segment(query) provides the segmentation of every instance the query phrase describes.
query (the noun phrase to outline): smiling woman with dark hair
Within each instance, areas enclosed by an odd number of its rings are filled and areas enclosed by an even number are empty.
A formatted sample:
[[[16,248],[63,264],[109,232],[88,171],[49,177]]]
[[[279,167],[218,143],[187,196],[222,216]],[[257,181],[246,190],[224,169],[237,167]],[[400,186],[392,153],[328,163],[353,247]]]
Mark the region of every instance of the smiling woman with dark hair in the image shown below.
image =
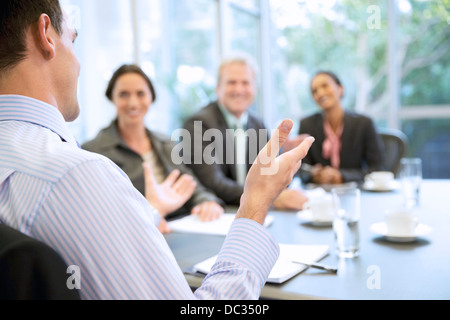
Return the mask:
[[[303,183],[311,182],[321,184],[338,184],[351,181],[362,182],[368,172],[382,170],[383,146],[380,138],[371,119],[365,116],[344,109],[341,103],[345,91],[341,81],[334,73],[327,71],[319,71],[313,78],[311,82],[311,92],[314,100],[323,111],[302,120],[300,126],[300,134],[308,134],[317,138],[304,162],[315,167],[311,170],[300,172]]]
[[[117,164],[129,177],[134,186],[144,195],[152,196],[145,177],[143,163],[147,163],[152,171],[156,183],[163,184],[167,179],[171,180],[181,174],[181,179],[193,179],[196,186],[191,190],[185,192],[186,199],[180,208],[157,208],[162,215],[169,218],[181,214],[191,213],[197,215],[204,221],[214,220],[218,218],[224,213],[223,202],[198,182],[190,169],[183,165],[176,165],[172,160],[171,155],[174,144],[169,137],[149,130],[145,127],[144,119],[156,98],[156,92],[150,79],[138,65],[123,65],[115,71],[109,82],[106,92],[106,96],[117,107],[117,118],[106,128],[101,131],[96,138],[86,143],[82,147],[87,150],[101,154],[107,157]]]

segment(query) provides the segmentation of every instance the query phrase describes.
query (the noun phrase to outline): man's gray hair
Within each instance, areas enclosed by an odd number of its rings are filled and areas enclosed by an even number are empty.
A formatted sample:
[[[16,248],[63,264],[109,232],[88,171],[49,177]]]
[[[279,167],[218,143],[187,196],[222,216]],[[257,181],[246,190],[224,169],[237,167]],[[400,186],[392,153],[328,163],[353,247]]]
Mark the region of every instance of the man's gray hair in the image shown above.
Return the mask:
[[[222,61],[219,67],[218,74],[218,83],[220,82],[222,74],[223,69],[227,66],[233,64],[239,64],[244,65],[248,67],[253,71],[255,79],[255,82],[258,82],[259,76],[259,68],[257,62],[249,55],[248,54],[239,52],[240,53],[235,53],[231,55],[226,56]]]

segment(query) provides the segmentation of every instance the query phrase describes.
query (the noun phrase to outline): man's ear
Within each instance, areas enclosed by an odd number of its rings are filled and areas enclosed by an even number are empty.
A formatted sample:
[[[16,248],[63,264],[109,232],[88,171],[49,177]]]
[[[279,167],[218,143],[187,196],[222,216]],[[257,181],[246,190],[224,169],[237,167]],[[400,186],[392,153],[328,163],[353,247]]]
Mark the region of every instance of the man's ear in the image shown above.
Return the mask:
[[[56,45],[54,37],[55,37],[56,33],[53,28],[49,16],[43,13],[39,18],[37,25],[37,31],[35,35],[36,44],[38,49],[40,49],[45,58],[50,60],[54,58],[55,54]]]

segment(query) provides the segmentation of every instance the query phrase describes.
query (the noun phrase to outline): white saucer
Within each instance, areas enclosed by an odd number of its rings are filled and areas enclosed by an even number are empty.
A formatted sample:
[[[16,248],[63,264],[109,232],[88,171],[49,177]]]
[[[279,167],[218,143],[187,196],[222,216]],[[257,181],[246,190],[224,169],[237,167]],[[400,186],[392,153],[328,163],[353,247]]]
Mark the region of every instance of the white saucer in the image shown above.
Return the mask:
[[[332,219],[322,220],[318,220],[314,219],[314,218],[311,211],[309,210],[302,210],[297,213],[297,217],[300,219],[309,223],[312,225],[316,226],[325,227],[332,226]]]
[[[363,184],[362,188],[363,190],[377,192],[390,192],[399,189],[400,185],[401,184],[397,181],[391,181],[388,185],[384,186],[376,186],[373,182],[369,181],[367,181]]]
[[[387,227],[385,222],[380,222],[382,223],[376,223],[372,225],[371,224],[370,230],[375,233],[382,236],[386,237],[387,240],[394,242],[414,242],[418,236],[419,237],[424,236],[428,234],[432,231],[432,228],[423,224],[419,224],[416,229],[414,235],[403,236],[403,235],[388,234],[387,231]]]

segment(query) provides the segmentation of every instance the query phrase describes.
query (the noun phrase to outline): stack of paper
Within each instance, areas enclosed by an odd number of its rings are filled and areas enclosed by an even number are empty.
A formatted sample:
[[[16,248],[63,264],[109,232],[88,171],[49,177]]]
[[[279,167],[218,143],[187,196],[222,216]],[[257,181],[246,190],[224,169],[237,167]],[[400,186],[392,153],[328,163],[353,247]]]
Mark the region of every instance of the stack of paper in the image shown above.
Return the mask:
[[[174,232],[176,232],[202,234],[217,235],[226,236],[235,218],[235,214],[231,214],[227,213],[222,215],[220,219],[214,221],[208,222],[202,222],[198,217],[194,215],[190,215],[185,217],[184,218],[169,222],[168,225]],[[273,222],[274,218],[273,216],[267,216],[265,222],[264,226],[267,227]]]
[[[315,263],[329,254],[329,245],[296,245],[280,244],[280,256],[269,275],[267,282],[270,283],[282,283],[288,280],[294,276],[305,270],[307,266],[293,262]],[[216,255],[193,266],[194,271],[208,274],[217,259],[217,255]]]

